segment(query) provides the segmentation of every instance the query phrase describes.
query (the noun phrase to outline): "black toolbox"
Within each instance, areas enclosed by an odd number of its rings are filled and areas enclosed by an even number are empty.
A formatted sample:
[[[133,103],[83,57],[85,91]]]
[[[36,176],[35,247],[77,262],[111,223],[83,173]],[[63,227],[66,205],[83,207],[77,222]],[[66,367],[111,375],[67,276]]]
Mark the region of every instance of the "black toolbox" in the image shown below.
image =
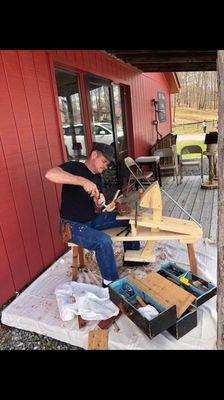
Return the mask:
[[[166,302],[164,291],[161,289],[161,302],[160,297],[154,295],[153,287],[148,286],[147,279],[139,281],[131,275],[120,279],[110,284],[109,289],[110,298],[120,309],[130,319],[151,339],[160,333],[166,330],[177,339],[179,339],[195,327],[197,326],[197,307],[199,306],[215,295],[217,290],[213,284],[202,279],[171,262],[167,262],[155,273],[151,273],[147,275],[148,278],[152,274],[165,278],[168,286],[173,288],[178,293],[179,288],[184,289],[187,301],[185,310],[178,314],[178,309],[177,305]],[[138,310],[139,303],[136,300],[136,296],[141,298],[145,304],[155,307],[159,314],[150,320],[144,317]],[[171,297],[170,302],[174,301]]]

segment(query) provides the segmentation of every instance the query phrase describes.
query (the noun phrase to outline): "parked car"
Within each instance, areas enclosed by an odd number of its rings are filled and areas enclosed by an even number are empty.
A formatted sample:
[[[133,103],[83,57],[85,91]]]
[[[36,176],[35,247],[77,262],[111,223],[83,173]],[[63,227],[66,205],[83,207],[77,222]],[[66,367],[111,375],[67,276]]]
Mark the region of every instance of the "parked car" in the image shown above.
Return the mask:
[[[71,158],[74,158],[74,151],[80,151],[81,156],[86,156],[86,147],[84,129],[83,124],[75,124],[74,127],[66,125],[63,126],[64,133],[64,137],[67,153]],[[101,123],[94,123],[94,142],[100,142],[110,144],[114,141],[113,136],[112,125],[109,123],[103,122]],[[81,145],[74,146],[73,142]],[[73,141],[73,137],[76,139]]]

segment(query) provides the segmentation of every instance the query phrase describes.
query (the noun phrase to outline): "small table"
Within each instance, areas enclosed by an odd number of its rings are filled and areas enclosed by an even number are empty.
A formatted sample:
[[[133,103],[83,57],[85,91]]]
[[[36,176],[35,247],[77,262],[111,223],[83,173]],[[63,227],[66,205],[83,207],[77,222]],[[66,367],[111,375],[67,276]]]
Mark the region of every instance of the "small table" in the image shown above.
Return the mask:
[[[161,188],[162,185],[160,171],[159,163],[160,159],[160,157],[159,156],[140,156],[135,159],[136,163],[141,164],[147,165],[152,164],[154,174],[155,178],[156,181],[157,179]]]

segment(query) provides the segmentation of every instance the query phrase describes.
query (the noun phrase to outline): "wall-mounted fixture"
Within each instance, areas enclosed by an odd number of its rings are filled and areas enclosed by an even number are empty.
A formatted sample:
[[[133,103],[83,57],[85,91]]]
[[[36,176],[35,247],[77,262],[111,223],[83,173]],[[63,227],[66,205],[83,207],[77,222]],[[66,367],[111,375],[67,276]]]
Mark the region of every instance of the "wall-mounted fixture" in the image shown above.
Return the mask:
[[[159,110],[158,108],[159,104],[159,100],[153,99],[152,98],[152,102],[154,106],[155,116],[155,120],[153,120],[153,125],[155,125],[157,134],[157,140],[159,140],[163,137],[162,136],[158,130],[158,126],[159,122],[158,117]]]

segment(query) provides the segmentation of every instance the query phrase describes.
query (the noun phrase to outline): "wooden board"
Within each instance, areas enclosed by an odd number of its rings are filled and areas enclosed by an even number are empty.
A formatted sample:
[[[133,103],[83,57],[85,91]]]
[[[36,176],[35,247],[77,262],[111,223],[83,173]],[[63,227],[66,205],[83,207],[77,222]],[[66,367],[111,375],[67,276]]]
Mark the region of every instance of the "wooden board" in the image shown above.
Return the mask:
[[[168,308],[176,304],[177,310],[177,317],[179,318],[193,302],[197,298],[179,286],[163,277],[156,272],[152,272],[145,277],[140,281],[133,276],[128,274],[127,278],[142,290],[148,294],[161,304]]]
[[[88,350],[107,350],[108,348],[108,331],[104,329],[105,330],[95,330],[89,331],[88,340]]]
[[[128,234],[130,235],[125,236],[125,233],[118,236],[115,235],[119,232],[122,231],[122,228],[113,228],[105,230],[103,231],[106,233],[110,235],[113,242],[120,241],[132,241],[136,240],[143,241],[149,241],[176,240],[186,240],[186,243],[194,243],[201,239],[201,235],[197,234],[198,235],[186,235],[179,233],[170,232],[164,231],[154,232],[150,232],[149,228],[142,227],[138,227],[138,230],[136,235]]]
[[[124,254],[124,261],[148,262],[148,263],[153,262],[155,262],[156,258],[154,254],[150,255],[142,255],[142,250],[126,250]]]
[[[197,235],[202,237],[203,233],[202,230],[195,222],[184,219],[175,218],[164,216],[162,216],[161,221],[153,221],[151,214],[143,212],[138,213],[137,225],[140,226],[152,228],[159,228],[160,230],[177,233],[181,233],[191,235]],[[122,220],[129,219],[130,224],[135,224],[135,218],[133,212],[124,216],[119,216],[115,219]]]
[[[182,219],[167,217],[162,217],[161,221],[157,221],[157,222],[152,221],[151,216],[147,216],[142,217],[138,217],[137,225],[152,228],[158,228],[165,231],[193,235],[201,235],[202,238],[202,229],[194,222]],[[130,219],[130,223],[132,224],[134,220]]]

